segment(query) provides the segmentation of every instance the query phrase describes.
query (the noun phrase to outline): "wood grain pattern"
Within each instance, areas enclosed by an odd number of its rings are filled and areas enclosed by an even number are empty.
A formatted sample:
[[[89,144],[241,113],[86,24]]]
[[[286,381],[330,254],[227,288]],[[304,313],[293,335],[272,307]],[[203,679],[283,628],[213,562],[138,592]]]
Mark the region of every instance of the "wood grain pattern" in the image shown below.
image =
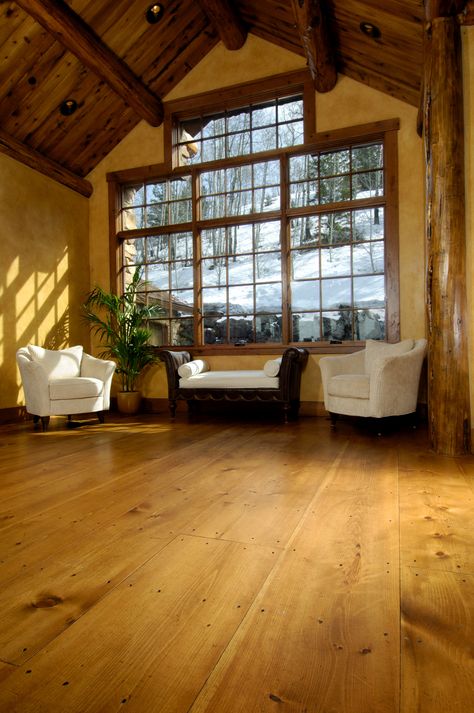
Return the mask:
[[[0,47],[2,54],[0,73],[0,122],[4,131],[18,141],[79,176],[85,176],[133,129],[143,115],[154,124],[162,118],[159,97],[164,97],[216,46],[221,33],[230,46],[238,46],[248,33],[301,56],[305,53],[291,3],[280,0],[234,0],[204,0],[209,17],[199,3],[188,0],[167,0],[162,18],[157,25],[149,25],[144,18],[148,3],[131,3],[126,0],[103,0],[99,3],[81,0],[58,3],[51,0],[18,3],[0,2]],[[421,85],[423,0],[333,0],[324,4],[327,29],[323,33],[316,26],[317,40],[313,45],[320,75],[330,77],[329,88],[337,71],[416,106]],[[361,34],[359,26],[362,20],[374,22],[381,28],[381,37],[374,42]],[[59,111],[60,103],[74,97],[79,107],[74,115],[64,118]],[[37,18],[49,23],[47,31],[28,14],[34,7],[39,8]],[[73,14],[78,20],[74,23],[59,22],[59,16]],[[470,23],[472,16],[469,3],[461,18]],[[318,58],[323,38],[325,53]],[[331,54],[335,61],[325,62]]]
[[[473,483],[463,475],[465,469],[473,471],[472,456],[463,459],[441,458],[422,451],[402,454],[400,464],[400,532],[402,639],[402,673],[401,710],[407,713],[440,713],[447,710],[458,713],[471,710],[474,691],[474,672],[471,629],[474,621],[474,606],[472,593],[474,565],[472,521],[474,502]]]
[[[128,104],[133,107],[140,117],[145,119],[153,126],[158,126],[163,120],[163,108],[161,102],[133,73],[128,66],[113,53],[78,15],[66,4],[55,3],[50,0],[18,0],[18,4],[67,49],[75,55],[83,65],[92,70],[100,79],[104,81]]]
[[[448,455],[470,454],[470,428],[469,375],[467,334],[466,252],[463,102],[462,67],[460,27],[455,17],[436,17],[427,29],[424,86],[424,141],[426,166],[427,300],[428,324],[428,397],[431,441],[435,452]],[[444,3],[433,3],[440,13]]]
[[[131,418],[110,415],[109,423],[66,431],[63,418],[53,418],[48,433],[35,432],[30,424],[0,428],[0,579],[0,713],[90,713],[128,711],[154,713],[303,713],[467,713],[471,702],[474,680],[472,649],[474,630],[474,536],[471,525],[474,508],[474,458],[438,457],[430,451],[427,430],[412,431],[402,423],[381,439],[353,420],[340,421],[335,431],[324,418],[303,418],[290,426],[247,414],[247,421],[202,416],[196,423],[179,413],[173,424],[162,414]]]

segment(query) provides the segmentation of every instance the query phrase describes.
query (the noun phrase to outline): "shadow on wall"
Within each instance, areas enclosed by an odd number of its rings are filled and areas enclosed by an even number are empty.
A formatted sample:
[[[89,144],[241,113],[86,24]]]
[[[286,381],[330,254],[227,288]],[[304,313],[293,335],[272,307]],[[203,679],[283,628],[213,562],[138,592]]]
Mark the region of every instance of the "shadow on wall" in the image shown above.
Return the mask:
[[[71,296],[71,272],[68,268],[67,251],[65,251],[52,274],[42,274],[38,272],[23,275],[21,270],[5,270],[0,280],[0,409],[17,409],[24,401],[22,386],[16,360],[17,349],[28,344],[36,344],[49,349],[59,349],[77,343],[88,344],[88,329],[82,325],[79,301],[75,312],[75,301]]]

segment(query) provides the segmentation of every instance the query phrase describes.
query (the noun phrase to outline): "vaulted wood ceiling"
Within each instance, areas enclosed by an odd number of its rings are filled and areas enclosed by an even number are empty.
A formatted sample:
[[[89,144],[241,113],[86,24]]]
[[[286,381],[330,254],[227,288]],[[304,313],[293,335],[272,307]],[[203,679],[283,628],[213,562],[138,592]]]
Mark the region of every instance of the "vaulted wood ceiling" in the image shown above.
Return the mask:
[[[150,25],[144,18],[151,0],[23,0],[16,2],[0,0],[0,150],[39,168],[49,167],[50,174],[60,179],[72,175],[70,185],[87,195],[86,184],[79,181],[74,187],[74,177],[85,177],[143,117],[153,125],[160,124],[162,112],[161,99],[222,39],[230,50],[240,48],[249,32],[307,58],[317,88],[326,91],[332,87],[331,68],[411,104],[418,106],[423,62],[423,26],[425,13],[423,0],[207,0],[161,0],[163,15],[159,22]],[[61,103],[73,98],[79,106],[73,115],[65,116],[60,111]],[[372,23],[379,31],[379,36],[370,37],[361,33],[361,23]],[[471,2],[464,13],[471,13]]]

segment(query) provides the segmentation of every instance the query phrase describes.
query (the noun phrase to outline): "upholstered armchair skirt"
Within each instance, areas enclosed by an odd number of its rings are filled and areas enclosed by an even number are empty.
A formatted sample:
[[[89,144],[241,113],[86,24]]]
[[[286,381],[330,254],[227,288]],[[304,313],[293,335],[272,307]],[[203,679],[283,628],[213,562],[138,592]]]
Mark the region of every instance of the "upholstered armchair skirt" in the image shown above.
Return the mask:
[[[116,366],[114,362],[96,358],[83,352],[82,345],[60,350],[47,350],[32,344],[17,350],[17,361],[22,379],[27,412],[34,416],[35,421],[41,419],[45,431],[51,415],[68,415],[90,413],[97,413],[100,421],[103,421],[103,412],[110,408],[110,394],[112,379]]]
[[[332,414],[339,414],[377,418],[410,414],[416,411],[421,370],[426,350],[427,343],[425,339],[407,340],[394,344],[368,340],[364,349],[356,353],[338,356],[328,356],[320,359],[325,408]]]

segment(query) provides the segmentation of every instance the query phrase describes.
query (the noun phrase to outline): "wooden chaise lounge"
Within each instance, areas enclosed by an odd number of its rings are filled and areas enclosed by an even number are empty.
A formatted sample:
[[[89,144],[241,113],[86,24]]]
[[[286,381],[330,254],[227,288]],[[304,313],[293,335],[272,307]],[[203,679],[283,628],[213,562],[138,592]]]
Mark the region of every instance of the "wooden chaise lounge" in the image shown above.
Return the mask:
[[[301,374],[308,357],[307,349],[289,347],[284,350],[281,359],[269,360],[263,370],[204,371],[187,377],[180,376],[178,371],[182,365],[194,363],[189,352],[164,350],[160,351],[160,358],[165,362],[168,382],[168,398],[171,417],[175,417],[177,401],[182,400],[186,402],[190,410],[197,401],[232,402],[240,401],[248,402],[273,403],[282,406],[285,423],[291,418],[296,420],[300,405],[300,390]],[[273,368],[274,375],[268,375],[267,364]]]

